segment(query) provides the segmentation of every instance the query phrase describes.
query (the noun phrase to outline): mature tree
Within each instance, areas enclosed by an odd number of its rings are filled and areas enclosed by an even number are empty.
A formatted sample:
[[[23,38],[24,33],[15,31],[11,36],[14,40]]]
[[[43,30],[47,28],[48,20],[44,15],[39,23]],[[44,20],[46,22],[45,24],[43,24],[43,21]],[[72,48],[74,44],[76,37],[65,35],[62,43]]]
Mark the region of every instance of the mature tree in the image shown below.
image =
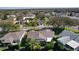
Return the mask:
[[[41,47],[40,44],[37,40],[33,39],[31,39],[29,43],[30,46],[29,46],[31,50],[40,50]]]
[[[64,25],[62,26],[66,25],[70,26],[79,25],[79,20],[73,19],[71,19],[67,17],[60,17],[54,16],[56,17],[52,17],[48,18],[51,20],[49,20],[49,24],[54,25],[61,26]]]
[[[3,31],[18,31],[20,29],[20,25],[16,24],[14,24],[11,22],[0,22],[0,27],[2,27]]]

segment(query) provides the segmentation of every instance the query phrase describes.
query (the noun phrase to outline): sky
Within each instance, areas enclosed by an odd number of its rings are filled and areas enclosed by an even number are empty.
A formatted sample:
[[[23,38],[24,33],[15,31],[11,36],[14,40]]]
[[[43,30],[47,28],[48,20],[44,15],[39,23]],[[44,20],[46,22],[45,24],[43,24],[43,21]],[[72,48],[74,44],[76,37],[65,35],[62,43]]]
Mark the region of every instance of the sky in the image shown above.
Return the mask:
[[[65,8],[72,7],[79,7],[79,0],[0,0],[0,7],[21,7],[34,8],[32,7],[38,8],[36,7],[42,8],[40,7],[44,8],[49,7],[50,8],[51,7],[55,8],[54,7],[58,8],[59,7],[63,8],[64,6]]]

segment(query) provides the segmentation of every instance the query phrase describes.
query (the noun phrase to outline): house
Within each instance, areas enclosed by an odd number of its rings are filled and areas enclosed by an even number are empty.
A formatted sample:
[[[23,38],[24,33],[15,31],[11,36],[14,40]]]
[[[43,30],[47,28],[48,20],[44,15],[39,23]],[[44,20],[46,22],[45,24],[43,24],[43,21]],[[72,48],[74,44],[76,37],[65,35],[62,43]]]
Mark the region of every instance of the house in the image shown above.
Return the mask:
[[[17,23],[17,19],[16,15],[7,15],[7,19],[8,18],[7,20],[9,20],[13,21],[15,25]]]
[[[79,30],[79,26],[72,26],[71,28],[75,30]]]
[[[4,44],[8,44],[6,45],[11,44],[12,45],[20,43],[25,34],[25,31],[20,31],[16,32],[10,32],[5,35],[1,38],[0,37],[0,41]]]
[[[60,38],[58,39],[57,39],[60,44],[64,45],[64,48],[67,50],[79,50],[79,35],[75,33],[70,31],[64,30],[63,32],[59,34]]]
[[[7,15],[7,18],[10,19],[14,20],[15,22],[16,18],[16,15]]]
[[[51,16],[51,15],[48,11],[47,13],[46,11],[45,16]]]
[[[31,38],[36,39],[39,41],[44,41],[49,42],[53,39],[54,35],[54,32],[53,31],[49,29],[44,29],[46,30],[41,30],[37,31],[31,30],[33,31],[28,32],[27,38]]]
[[[35,14],[33,14],[29,13],[31,14],[26,14],[23,18],[23,20],[27,19],[31,19],[35,18]]]
[[[64,36],[62,37],[58,39],[57,39],[60,44],[58,45],[63,45],[66,50],[79,50],[79,43],[73,40],[71,40],[69,36]]]

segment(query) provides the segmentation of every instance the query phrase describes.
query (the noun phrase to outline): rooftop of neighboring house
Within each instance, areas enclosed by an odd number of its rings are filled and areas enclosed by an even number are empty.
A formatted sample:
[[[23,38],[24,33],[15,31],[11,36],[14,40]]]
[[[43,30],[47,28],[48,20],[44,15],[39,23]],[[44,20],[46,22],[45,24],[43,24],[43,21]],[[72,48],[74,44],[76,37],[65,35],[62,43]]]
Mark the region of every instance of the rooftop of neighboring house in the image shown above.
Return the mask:
[[[52,37],[53,39],[54,33],[52,30],[48,29],[45,30],[41,30],[37,31],[31,30],[33,31],[28,32],[28,38],[41,39],[47,40],[45,39]]]
[[[30,18],[35,18],[35,14],[26,14],[23,18],[23,19]]]
[[[72,40],[76,39],[79,35],[71,31],[65,30],[58,35],[60,36],[70,36],[70,40],[71,38]]]
[[[46,15],[44,16],[50,16],[52,15],[48,12],[44,14]]]
[[[64,45],[67,45],[75,49],[75,48],[79,47],[79,35],[75,33],[70,31],[65,30],[61,33],[60,34],[59,36],[63,36],[59,38],[58,41]]]
[[[3,43],[16,43],[20,42],[20,41],[24,35],[25,33],[25,31],[19,31],[17,32],[10,32],[5,35],[1,38],[0,39],[2,42]]]
[[[7,15],[8,19],[10,17],[14,17],[15,19],[16,15]]]
[[[70,41],[70,37],[68,36],[64,36],[58,39],[57,40],[64,45],[68,42]]]
[[[79,47],[79,43],[75,42],[77,41],[72,40],[67,43],[66,44],[75,49],[75,48]]]

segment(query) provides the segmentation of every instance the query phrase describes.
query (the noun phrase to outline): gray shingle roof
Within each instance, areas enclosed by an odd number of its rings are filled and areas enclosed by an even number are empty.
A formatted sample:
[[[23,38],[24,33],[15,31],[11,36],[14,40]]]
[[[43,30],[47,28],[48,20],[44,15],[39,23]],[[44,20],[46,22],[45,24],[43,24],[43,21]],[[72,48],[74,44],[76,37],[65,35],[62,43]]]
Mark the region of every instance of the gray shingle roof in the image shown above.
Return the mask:
[[[57,40],[64,45],[68,45],[73,48],[74,48],[74,49],[78,47],[79,49],[79,35],[75,33],[70,31],[64,30],[62,33],[61,32],[59,36],[63,36]],[[66,38],[63,37],[65,36],[69,36],[70,38],[70,40]]]
[[[4,37],[0,38],[0,40],[4,43],[13,43],[14,41],[18,43],[18,41],[19,43],[22,38],[25,32],[26,31],[20,31],[18,32],[11,32],[5,35]]]
[[[70,41],[70,37],[68,36],[64,36],[62,37],[58,39],[57,38],[58,42],[59,42],[63,44],[64,45],[68,42]]]
[[[78,37],[73,40],[79,43],[79,35]]]
[[[77,36],[78,38],[78,35],[73,32],[65,30],[63,32],[58,35],[61,36],[70,36],[70,39],[74,40]]]

